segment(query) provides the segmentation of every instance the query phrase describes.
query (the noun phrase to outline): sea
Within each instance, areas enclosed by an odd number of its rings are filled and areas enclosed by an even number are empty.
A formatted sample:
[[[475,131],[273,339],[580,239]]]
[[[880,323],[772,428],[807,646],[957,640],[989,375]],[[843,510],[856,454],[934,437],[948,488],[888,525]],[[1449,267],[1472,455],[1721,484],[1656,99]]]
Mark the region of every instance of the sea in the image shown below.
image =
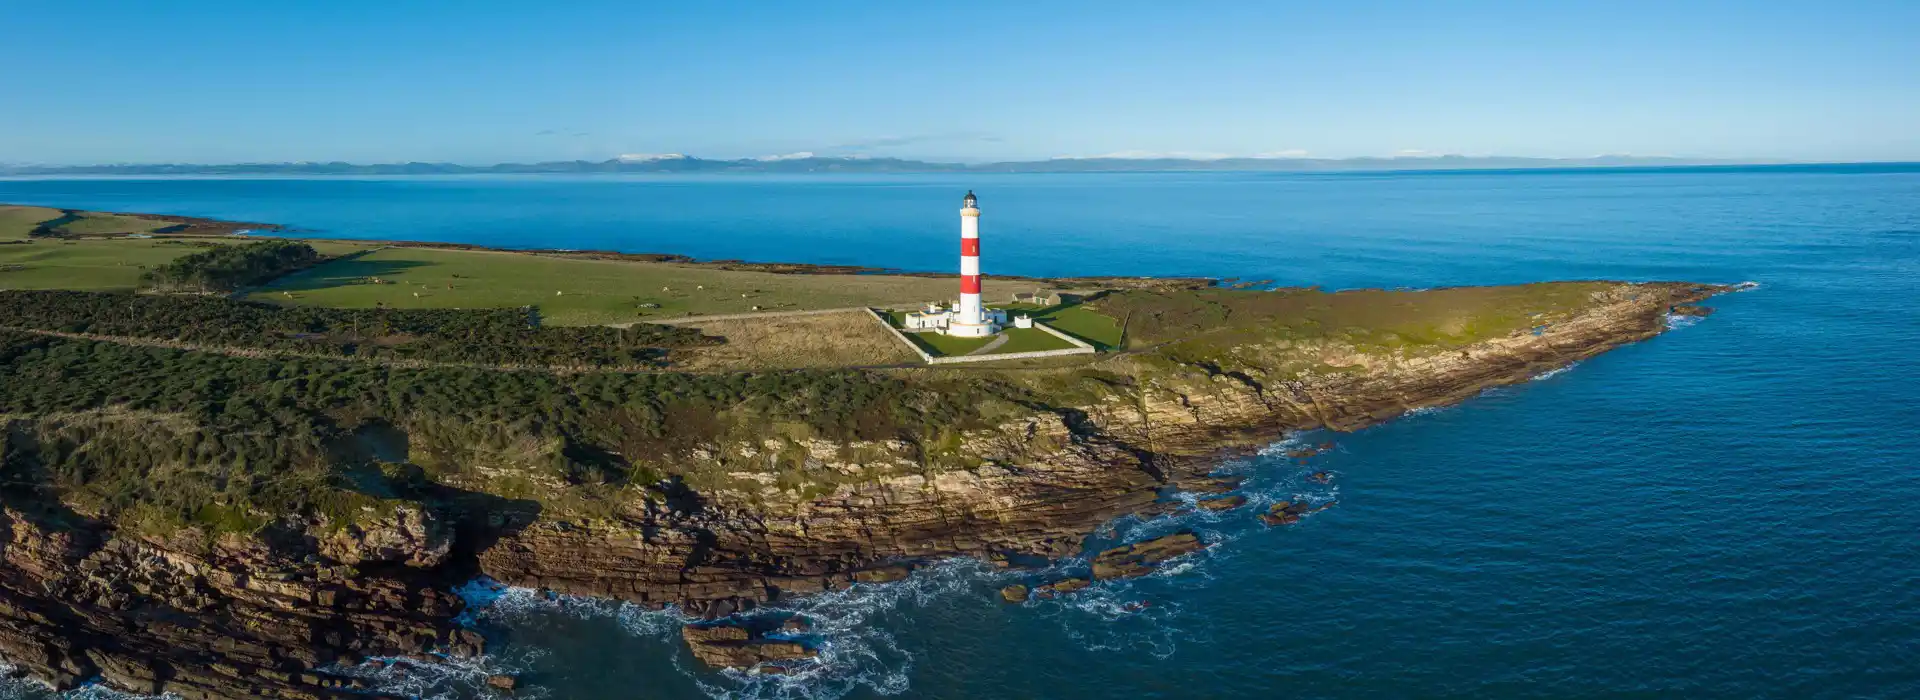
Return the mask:
[[[590,599],[545,597],[481,580],[460,588],[480,608],[468,620],[494,640],[486,658],[371,675],[380,688],[427,698],[482,698],[485,673],[519,674],[517,697],[591,700],[734,698],[1894,698],[1920,698],[1920,247],[1920,165],[1872,165],[1477,172],[326,178],[0,180],[0,202],[284,223],[306,236],[463,242],[510,248],[596,249],[927,270],[952,270],[961,196],[979,194],[986,274],[1208,276],[1291,285],[1410,288],[1584,279],[1756,282],[1756,287],[1712,300],[1709,319],[1673,318],[1671,332],[1467,401],[1351,433],[1304,432],[1218,468],[1246,476],[1252,502],[1338,503],[1292,527],[1265,528],[1248,509],[1145,524],[1127,517],[1097,528],[1096,543],[1125,542],[1190,527],[1215,545],[1154,575],[1050,601],[1004,604],[997,588],[1036,577],[961,558],[898,581],[786,603],[814,620],[822,666],[794,677],[704,671],[678,641],[679,615]],[[1285,452],[1330,443],[1330,450],[1303,463]],[[16,682],[12,697],[45,697],[46,691]]]

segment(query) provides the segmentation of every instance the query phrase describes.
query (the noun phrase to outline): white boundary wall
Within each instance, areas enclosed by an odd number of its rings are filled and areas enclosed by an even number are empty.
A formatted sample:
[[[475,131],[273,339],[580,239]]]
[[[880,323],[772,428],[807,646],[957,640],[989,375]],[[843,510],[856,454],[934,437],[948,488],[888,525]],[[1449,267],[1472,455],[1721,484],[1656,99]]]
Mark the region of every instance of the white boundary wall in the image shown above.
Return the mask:
[[[873,318],[928,364],[949,364],[1038,358],[1077,355],[1094,354],[1098,351],[1087,343],[1038,321],[1034,322],[1034,327],[1074,345],[1069,349],[945,357],[932,356],[906,336],[905,332],[889,323],[874,309],[868,306],[867,310]]]
[[[866,311],[880,324],[926,363],[931,364],[935,363],[935,359],[917,344],[905,335],[904,331],[895,327],[880,315],[878,311],[871,307],[865,307]]]

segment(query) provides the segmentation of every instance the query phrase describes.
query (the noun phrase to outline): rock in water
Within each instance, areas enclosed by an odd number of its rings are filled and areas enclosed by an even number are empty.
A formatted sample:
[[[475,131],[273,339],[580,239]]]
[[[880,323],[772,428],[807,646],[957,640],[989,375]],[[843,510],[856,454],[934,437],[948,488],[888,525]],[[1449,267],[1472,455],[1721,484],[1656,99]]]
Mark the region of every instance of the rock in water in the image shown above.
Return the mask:
[[[1019,584],[1012,584],[1001,589],[1000,593],[1003,599],[1009,603],[1019,603],[1023,602],[1028,598],[1029,590],[1027,586]]]
[[[1269,526],[1290,525],[1298,522],[1301,515],[1307,512],[1310,507],[1305,503],[1280,502],[1272,505],[1267,512],[1258,516],[1262,522]]]
[[[1107,579],[1137,577],[1153,572],[1160,563],[1186,554],[1205,549],[1206,545],[1191,531],[1182,531],[1170,535],[1104,551],[1094,558],[1092,563],[1094,578]]]
[[[769,640],[743,626],[723,624],[719,625],[689,625],[682,628],[682,635],[695,657],[710,667],[748,669],[763,663],[791,661],[814,658],[818,653],[796,642]]]
[[[1046,600],[1051,600],[1062,594],[1072,593],[1090,586],[1092,583],[1089,579],[1074,577],[1041,586],[1035,589],[1034,596],[1039,599]]]
[[[517,680],[515,676],[508,674],[495,674],[487,677],[486,682],[489,686],[497,689],[511,691],[517,687]]]
[[[1247,499],[1239,494],[1220,498],[1205,499],[1197,501],[1197,506],[1203,509],[1216,512],[1234,509],[1244,505]]]
[[[903,580],[911,574],[912,566],[908,565],[891,565],[858,571],[853,573],[851,578],[855,581],[865,583],[882,583]]]
[[[1209,477],[1191,482],[1179,484],[1182,489],[1191,492],[1213,495],[1223,494],[1240,488],[1244,481],[1245,477],[1237,476],[1224,476],[1220,477]]]
[[[804,634],[812,631],[812,625],[806,618],[796,615],[785,620],[781,626],[781,631],[790,634]]]

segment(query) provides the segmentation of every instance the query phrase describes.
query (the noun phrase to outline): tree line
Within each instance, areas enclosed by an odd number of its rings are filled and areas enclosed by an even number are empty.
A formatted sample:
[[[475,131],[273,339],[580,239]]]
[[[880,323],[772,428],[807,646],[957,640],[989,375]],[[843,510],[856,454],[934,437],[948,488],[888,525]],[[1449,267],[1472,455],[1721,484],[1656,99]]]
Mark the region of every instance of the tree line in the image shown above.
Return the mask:
[[[275,240],[244,244],[219,246],[181,257],[143,273],[141,280],[143,285],[159,291],[177,292],[184,291],[227,293],[246,287],[263,284],[276,278],[315,265],[323,259],[310,245],[301,242]]]

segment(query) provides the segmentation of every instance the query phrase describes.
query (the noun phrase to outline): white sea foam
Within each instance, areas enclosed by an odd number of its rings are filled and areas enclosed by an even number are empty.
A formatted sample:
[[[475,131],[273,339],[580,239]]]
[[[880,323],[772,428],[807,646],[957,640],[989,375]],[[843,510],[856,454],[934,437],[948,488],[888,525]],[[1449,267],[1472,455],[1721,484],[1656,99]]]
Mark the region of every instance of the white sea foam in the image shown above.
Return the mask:
[[[1669,313],[1665,315],[1665,325],[1668,330],[1675,330],[1690,327],[1698,323],[1702,317],[1687,314]]]
[[[1265,457],[1282,456],[1287,452],[1297,448],[1304,444],[1303,433],[1292,433],[1280,439],[1261,448],[1256,452],[1260,456]]]
[[[1557,368],[1541,373],[1530,378],[1530,381],[1543,381],[1563,374],[1579,366],[1580,363],[1576,362],[1565,366]]]

